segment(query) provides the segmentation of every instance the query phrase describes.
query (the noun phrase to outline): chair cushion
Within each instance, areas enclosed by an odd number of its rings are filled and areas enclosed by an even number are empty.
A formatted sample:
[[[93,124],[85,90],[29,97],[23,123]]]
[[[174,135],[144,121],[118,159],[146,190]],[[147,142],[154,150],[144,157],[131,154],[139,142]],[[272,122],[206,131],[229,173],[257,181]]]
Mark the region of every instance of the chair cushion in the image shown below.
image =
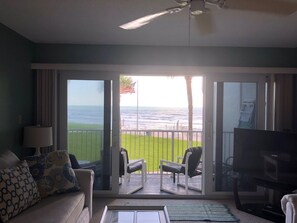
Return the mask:
[[[198,172],[196,170],[201,158],[202,152],[202,148],[200,147],[193,147],[186,150],[185,153],[182,163],[184,164],[186,160],[186,156],[187,152],[192,152],[192,153],[189,158],[188,163],[188,174],[190,177],[198,175]],[[183,173],[185,173],[185,169],[183,167],[181,171]]]
[[[122,148],[120,149],[119,160],[119,173],[120,177],[124,175],[125,174],[124,169],[124,154],[123,156],[122,152],[125,152],[127,159],[127,164],[129,164],[128,151],[126,149]],[[139,170],[142,170],[142,162],[138,162],[134,164],[130,164],[127,168],[127,172],[129,173],[132,173]],[[131,159],[131,163],[133,162]]]
[[[163,164],[162,166],[162,170],[165,172],[177,173],[181,173],[182,167],[183,166],[168,163],[167,164]]]
[[[193,147],[192,150],[192,154],[190,158],[189,159],[189,173],[190,177],[191,175],[193,176],[197,175],[199,171],[197,173],[196,169],[197,171],[197,165],[198,167],[202,154],[202,148],[200,147]]]
[[[132,165],[128,166],[128,168],[127,172],[129,173],[133,173],[134,172],[142,169],[142,163],[140,162],[138,162]]]
[[[71,164],[72,168],[75,169],[80,169],[81,167],[78,162],[75,156],[76,155],[70,154],[69,153],[69,157]]]
[[[124,175],[125,174],[124,165],[124,157],[122,153],[122,152],[126,152],[127,158],[127,162],[129,163],[128,153],[126,149],[122,148],[121,148],[119,152],[119,175],[120,177]]]
[[[186,156],[188,152],[192,152],[193,153],[189,156],[188,165],[188,176],[192,177],[201,174],[201,171],[199,171],[198,172],[197,167],[201,158],[202,152],[202,148],[200,147],[194,147],[186,150],[183,159],[182,164],[185,164],[186,160]],[[169,163],[167,163],[162,165],[162,170],[165,172],[177,173],[181,173],[185,174],[185,168],[177,164]]]
[[[30,172],[26,161],[21,161],[20,163],[13,167],[8,168],[0,170],[0,219],[4,222],[8,221],[11,218],[17,215],[31,206],[37,203],[40,199],[40,197],[36,183],[33,178]]]

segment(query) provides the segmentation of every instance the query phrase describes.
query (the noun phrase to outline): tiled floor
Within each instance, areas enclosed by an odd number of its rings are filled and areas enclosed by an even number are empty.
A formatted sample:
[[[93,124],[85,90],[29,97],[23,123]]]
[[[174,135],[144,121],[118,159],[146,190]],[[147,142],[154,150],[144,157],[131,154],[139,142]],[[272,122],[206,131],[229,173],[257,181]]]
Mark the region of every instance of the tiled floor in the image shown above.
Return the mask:
[[[147,180],[143,188],[135,193],[133,194],[142,195],[169,195],[171,194],[163,191],[160,191],[160,175],[158,174],[148,174],[147,176]],[[173,183],[173,179],[171,175],[164,175],[163,178],[163,187],[173,192],[178,194],[185,195],[186,193],[184,188],[177,185]],[[126,194],[127,192],[132,190],[141,184],[141,175],[139,174],[131,174],[130,180],[131,181],[127,183],[127,187],[125,188],[123,182],[120,186],[120,194]],[[201,176],[195,176],[197,177],[189,178],[189,186],[191,186],[201,190]],[[188,190],[188,195],[199,195],[202,193],[197,191],[192,190]],[[184,182],[184,176],[180,176],[180,182]]]
[[[183,203],[187,204],[214,203],[218,203],[227,205],[230,209],[232,213],[239,218],[241,223],[248,223],[252,222],[257,223],[271,222],[266,220],[236,209],[236,207],[233,199],[227,200],[213,199],[209,200],[203,199],[191,199],[190,196],[188,200],[186,195],[182,197],[178,199],[170,197],[171,194],[166,192],[160,191],[160,174],[148,174],[147,177],[144,188],[135,193],[137,195],[163,195],[160,197],[156,196],[155,198],[151,199],[146,198],[144,199],[133,199],[129,197],[128,199],[103,198],[99,197],[94,197],[94,206],[92,223],[99,222],[102,215],[103,211],[105,205],[138,205],[142,206],[147,205],[165,205]],[[168,189],[179,193],[180,194],[185,195],[185,190],[181,187],[177,187],[173,182],[172,176],[166,174],[163,179],[164,185]],[[132,189],[140,185],[141,176],[138,174],[131,174],[130,182],[126,185],[128,190]],[[191,185],[201,189],[201,184],[202,176],[197,176],[189,180]],[[190,190],[189,191],[188,195],[199,195],[202,193]],[[126,194],[123,190],[123,183],[120,187],[120,194]],[[178,222],[181,223],[191,223],[186,221]],[[168,199],[164,198],[164,195],[169,197]],[[181,182],[183,179],[181,177]]]

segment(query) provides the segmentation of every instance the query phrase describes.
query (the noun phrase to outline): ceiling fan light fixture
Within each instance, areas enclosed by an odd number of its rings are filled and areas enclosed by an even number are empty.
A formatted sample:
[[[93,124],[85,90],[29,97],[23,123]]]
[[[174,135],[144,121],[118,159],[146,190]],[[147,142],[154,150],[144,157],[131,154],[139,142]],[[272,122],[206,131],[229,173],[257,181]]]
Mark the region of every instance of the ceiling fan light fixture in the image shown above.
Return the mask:
[[[200,10],[194,10],[196,11],[191,11],[191,15],[196,16],[198,16],[204,13],[204,11]]]
[[[214,5],[220,8],[225,8],[226,4],[226,0],[205,0],[205,3],[210,5]]]
[[[185,6],[181,6],[177,7],[167,8],[166,11],[170,14],[172,14],[180,12],[186,5]]]
[[[208,10],[205,6],[205,1],[203,0],[192,0],[191,3],[190,7],[190,11],[191,15],[196,16],[198,16],[206,12],[208,12]]]
[[[177,4],[181,5],[179,6],[184,6],[188,5],[190,1],[188,0],[175,0]]]

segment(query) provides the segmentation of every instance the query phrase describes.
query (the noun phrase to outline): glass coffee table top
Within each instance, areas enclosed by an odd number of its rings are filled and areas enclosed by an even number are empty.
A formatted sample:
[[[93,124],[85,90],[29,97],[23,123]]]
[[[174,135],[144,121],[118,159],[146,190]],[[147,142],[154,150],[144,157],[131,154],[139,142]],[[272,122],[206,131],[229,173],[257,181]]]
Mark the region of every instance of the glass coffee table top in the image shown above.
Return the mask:
[[[111,206],[106,206],[100,222],[101,223],[168,223],[170,222],[167,211],[166,206]]]

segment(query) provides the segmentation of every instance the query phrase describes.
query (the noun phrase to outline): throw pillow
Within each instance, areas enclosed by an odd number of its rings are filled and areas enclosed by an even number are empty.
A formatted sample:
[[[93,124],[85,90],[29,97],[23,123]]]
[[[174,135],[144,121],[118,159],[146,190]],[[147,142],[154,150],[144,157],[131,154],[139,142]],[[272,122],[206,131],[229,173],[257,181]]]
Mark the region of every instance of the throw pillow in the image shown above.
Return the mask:
[[[68,192],[78,191],[80,188],[76,177],[74,171],[71,167],[71,165],[67,151],[55,151],[46,155],[27,157],[25,158],[29,165],[31,173],[33,177],[37,183],[40,194],[42,198],[46,197],[50,195]]]
[[[0,219],[5,222],[39,201],[40,197],[36,183],[30,173],[29,168],[26,161],[21,161],[20,163],[13,167],[8,168],[0,170]]]
[[[20,161],[16,155],[12,152],[9,150],[6,151],[0,155],[0,170],[3,169],[8,168],[14,166]]]

